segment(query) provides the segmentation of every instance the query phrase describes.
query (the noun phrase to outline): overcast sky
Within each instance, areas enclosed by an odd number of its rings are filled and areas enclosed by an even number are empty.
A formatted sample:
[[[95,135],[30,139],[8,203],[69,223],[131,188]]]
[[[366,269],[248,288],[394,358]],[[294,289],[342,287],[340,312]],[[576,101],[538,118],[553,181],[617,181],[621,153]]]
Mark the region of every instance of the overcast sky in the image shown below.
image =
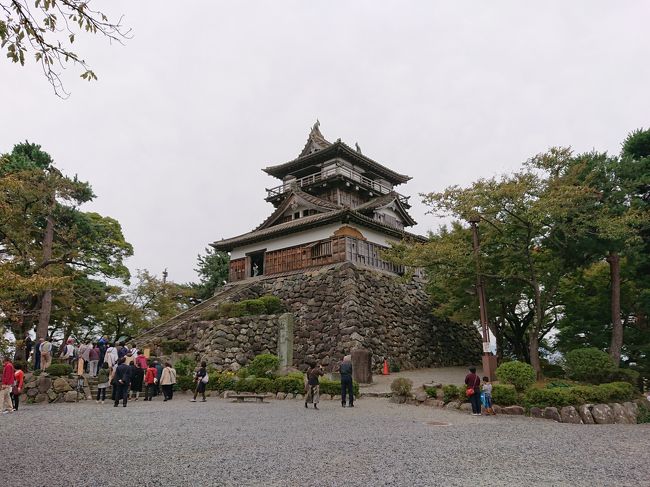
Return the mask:
[[[617,153],[628,131],[650,125],[650,1],[465,1],[461,2],[405,1],[208,1],[174,2],[94,1],[114,16],[125,15],[124,23],[133,29],[133,38],[121,46],[79,36],[75,45],[100,78],[96,83],[82,81],[73,67],[62,76],[71,95],[66,101],[56,97],[35,64],[22,68],[0,58],[0,152],[25,139],[41,144],[65,173],[90,181],[98,198],[85,208],[118,218],[136,253],[129,263],[130,269],[145,268],[159,275],[166,266],[175,282],[194,281],[196,256],[212,241],[250,231],[271,213],[264,189],[279,183],[260,169],[296,158],[316,117],[326,138],[360,145],[364,154],[414,179],[397,190],[411,197],[417,233],[437,228],[439,221],[427,214],[417,195],[516,169],[523,160],[552,146],[571,145],[576,151],[597,150]]]

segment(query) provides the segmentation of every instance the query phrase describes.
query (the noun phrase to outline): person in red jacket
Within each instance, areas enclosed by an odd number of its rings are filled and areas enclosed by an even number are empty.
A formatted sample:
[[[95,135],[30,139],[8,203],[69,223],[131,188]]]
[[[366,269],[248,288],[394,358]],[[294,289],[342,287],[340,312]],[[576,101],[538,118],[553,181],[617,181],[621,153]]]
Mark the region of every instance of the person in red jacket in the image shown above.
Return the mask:
[[[13,412],[13,405],[11,399],[11,393],[15,380],[15,371],[12,363],[9,357],[7,355],[4,359],[4,363],[1,383],[0,386],[0,409],[4,415],[9,412]]]
[[[157,368],[152,364],[146,369],[145,376],[145,401],[151,401],[156,387]]]
[[[16,411],[18,410],[20,395],[22,394],[24,383],[24,373],[22,369],[22,365],[16,363],[15,367],[15,384],[13,387],[11,395],[14,410]]]

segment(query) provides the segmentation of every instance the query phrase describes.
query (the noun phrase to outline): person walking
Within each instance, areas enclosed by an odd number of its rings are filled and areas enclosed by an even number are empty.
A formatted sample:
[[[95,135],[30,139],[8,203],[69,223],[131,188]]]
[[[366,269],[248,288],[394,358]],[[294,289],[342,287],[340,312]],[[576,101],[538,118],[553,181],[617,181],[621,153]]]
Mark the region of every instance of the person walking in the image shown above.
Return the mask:
[[[134,401],[139,399],[139,394],[142,392],[145,370],[141,368],[139,363],[133,362],[129,365],[131,373],[131,397]]]
[[[93,347],[91,343],[87,342],[88,343],[82,343],[79,347],[78,352],[79,358],[81,361],[81,365],[78,365],[78,369],[82,371],[82,373],[89,373],[89,369],[90,353]]]
[[[52,360],[52,343],[46,338],[38,340],[41,342],[39,346],[40,354],[40,368],[45,371],[51,364]]]
[[[119,357],[117,348],[113,344],[109,344],[105,354],[104,360],[108,363],[109,370],[112,370],[117,363]]]
[[[161,390],[161,386],[160,382],[162,377],[162,373],[164,368],[162,364],[157,361],[153,361],[154,365],[157,371],[156,379],[157,379],[155,383],[156,385],[154,392],[154,396],[156,396],[160,394]]]
[[[307,381],[305,401],[305,408],[308,408],[308,403],[313,403],[314,409],[318,410],[318,406],[320,396],[319,391],[319,378],[325,374],[321,365],[316,366],[313,362],[307,372]]]
[[[466,391],[466,395],[469,400],[471,404],[472,410],[472,415],[477,416],[481,416],[480,387],[480,379],[476,373],[476,367],[469,367],[469,372],[465,378]]]
[[[141,368],[146,371],[147,367],[148,367],[147,358],[143,353],[138,353],[136,359],[135,358],[136,363],[138,363]]]
[[[110,373],[108,363],[104,362],[102,366],[97,375],[98,382],[97,391],[97,396],[96,400],[99,405],[100,402],[103,404],[106,398],[106,389],[108,388],[110,379]]]
[[[353,371],[351,357],[350,355],[346,355],[339,367],[339,370],[341,378],[341,393],[342,407],[346,407],[346,396],[348,396],[348,407],[354,407],[354,396],[352,374]]]
[[[75,348],[73,339],[69,338],[66,343],[66,344],[61,347],[60,357],[64,360],[70,365],[73,366],[74,371],[75,352]]]
[[[15,369],[14,377],[15,377],[14,385],[11,392],[11,397],[13,405],[13,409],[16,411],[18,410],[20,395],[22,394],[24,385],[24,371],[22,370],[23,366],[17,362],[14,367]]]
[[[200,367],[197,371],[194,378],[196,385],[193,398],[190,402],[196,402],[197,395],[200,393],[202,394],[202,402],[206,402],[205,392],[209,378],[207,371],[207,366],[206,362],[202,362]]]
[[[99,361],[100,351],[98,346],[93,344],[92,348],[90,349],[88,354],[89,360],[89,373],[92,377],[96,377],[98,372],[98,367]]]
[[[34,343],[29,333],[27,333],[25,338],[24,341],[25,352],[24,363],[27,364],[29,360],[31,352],[34,347]]]
[[[173,399],[173,387],[176,382],[176,371],[172,367],[170,362],[166,362],[162,373],[160,382],[164,397],[164,402]]]
[[[124,358],[119,359],[114,378],[114,385],[117,389],[114,401],[114,407],[118,407],[121,398],[123,402],[123,407],[127,407],[129,384],[130,386],[131,376],[130,367],[125,364]]]
[[[157,376],[157,370],[153,363],[146,369],[144,382],[146,387],[145,390],[145,401],[151,401],[156,392]]]
[[[35,344],[34,349],[34,370],[40,370],[41,366],[41,351],[40,349],[43,342],[43,338],[39,338]]]
[[[102,367],[105,360],[105,357],[106,351],[108,347],[108,340],[106,336],[101,336],[97,343],[99,350],[99,355],[98,370]]]
[[[11,393],[15,380],[15,369],[9,356],[5,356],[3,363],[3,367],[2,378],[0,384],[0,411],[4,414],[9,413],[14,411],[13,405],[11,399]]]

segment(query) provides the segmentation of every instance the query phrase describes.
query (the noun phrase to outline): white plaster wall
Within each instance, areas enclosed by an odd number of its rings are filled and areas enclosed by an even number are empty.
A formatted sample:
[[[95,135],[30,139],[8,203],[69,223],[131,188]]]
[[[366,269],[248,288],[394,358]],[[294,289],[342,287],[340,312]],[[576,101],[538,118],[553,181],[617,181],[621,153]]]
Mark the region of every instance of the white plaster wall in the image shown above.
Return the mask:
[[[249,253],[261,250],[272,251],[304,244],[311,242],[328,238],[332,236],[336,230],[343,225],[341,222],[311,229],[298,233],[284,236],[270,240],[259,242],[233,249],[231,256],[232,260],[245,257]],[[388,246],[390,242],[398,242],[399,240],[376,231],[359,225],[347,224],[362,233],[370,242],[384,246]]]

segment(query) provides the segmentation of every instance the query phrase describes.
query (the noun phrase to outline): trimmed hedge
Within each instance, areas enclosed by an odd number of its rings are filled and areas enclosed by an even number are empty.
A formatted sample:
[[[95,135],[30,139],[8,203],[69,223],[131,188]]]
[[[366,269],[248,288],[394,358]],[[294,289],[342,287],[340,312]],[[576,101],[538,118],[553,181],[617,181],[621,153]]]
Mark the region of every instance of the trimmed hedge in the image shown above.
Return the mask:
[[[294,375],[287,375],[289,376],[277,377],[275,380],[276,392],[291,393],[296,394],[305,392],[304,381],[303,377],[298,377]]]
[[[227,302],[223,303],[217,307],[203,311],[200,316],[202,320],[214,320],[222,318],[228,318],[268,314],[277,314],[283,311],[284,307],[281,300],[277,297],[272,295],[266,295],[256,299],[249,299],[236,302]]]
[[[442,391],[443,389],[443,402],[446,403],[456,400],[458,400],[465,396],[465,387],[463,386],[458,387],[452,384],[448,384],[443,386]]]
[[[496,375],[499,381],[508,384],[512,384],[518,392],[523,392],[534,383],[536,378],[534,369],[527,363],[516,361],[502,363],[496,370]]]
[[[596,348],[573,349],[565,355],[565,360],[567,377],[576,381],[585,382],[596,384],[607,382],[616,369],[616,367],[607,353]]]
[[[579,405],[587,403],[604,403],[626,401],[633,399],[635,395],[635,390],[633,386],[626,382],[615,382],[594,386],[575,386],[571,387],[535,388],[529,389],[524,396],[524,403],[528,408],[533,407],[547,407],[551,406],[560,407],[572,405]]]
[[[57,363],[58,364],[53,364],[48,367],[46,371],[49,375],[56,376],[65,376],[70,374],[73,370],[71,366],[67,364]]]
[[[320,379],[320,393],[323,394],[337,395],[341,395],[341,382],[325,379]],[[354,395],[357,396],[359,395],[359,386],[357,382],[353,382],[353,387]]]
[[[617,368],[610,375],[609,380],[612,382],[627,382],[631,384],[635,389],[638,389],[640,380],[640,373],[634,370],[627,368]]]
[[[279,359],[276,355],[270,354],[261,354],[254,357],[254,358],[247,366],[248,373],[256,377],[274,377],[279,367]]]
[[[493,384],[492,389],[492,402],[501,406],[509,406],[517,404],[518,398],[517,391],[513,385],[499,384]]]

